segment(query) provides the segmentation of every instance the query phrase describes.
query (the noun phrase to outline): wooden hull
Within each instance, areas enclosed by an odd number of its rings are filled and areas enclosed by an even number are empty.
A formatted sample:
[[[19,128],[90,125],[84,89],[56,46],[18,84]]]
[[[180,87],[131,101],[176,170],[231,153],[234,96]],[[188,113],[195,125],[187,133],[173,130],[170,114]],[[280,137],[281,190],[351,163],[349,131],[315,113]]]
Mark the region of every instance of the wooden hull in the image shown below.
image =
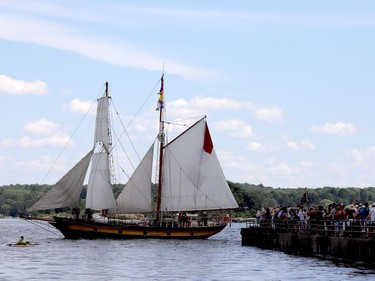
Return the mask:
[[[86,239],[139,239],[150,238],[173,239],[205,239],[218,233],[225,228],[226,225],[191,227],[167,227],[151,226],[129,225],[118,225],[96,222],[81,220],[75,220],[55,217],[55,221],[49,223],[56,228],[68,239],[77,239],[81,238]]]

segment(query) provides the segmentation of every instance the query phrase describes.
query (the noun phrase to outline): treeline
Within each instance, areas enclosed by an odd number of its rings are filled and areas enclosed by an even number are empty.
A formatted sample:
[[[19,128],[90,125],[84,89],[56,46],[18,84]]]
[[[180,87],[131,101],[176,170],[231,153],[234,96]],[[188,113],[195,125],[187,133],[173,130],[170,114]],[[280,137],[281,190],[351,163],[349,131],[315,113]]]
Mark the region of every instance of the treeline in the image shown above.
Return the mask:
[[[21,214],[25,213],[25,210],[30,207],[52,187],[52,185],[41,185],[37,184],[27,185],[22,185],[19,184],[15,185],[0,186],[0,215],[7,216],[18,216]],[[83,186],[80,197],[79,207],[82,209],[84,208],[84,201],[86,197],[87,186]],[[117,197],[121,191],[123,186],[121,185],[113,185],[114,195]],[[54,212],[54,210],[47,210],[42,212],[48,214],[51,212]]]
[[[306,191],[308,200],[305,204],[305,206],[314,205],[319,205],[326,206],[332,203],[342,203],[346,205],[353,203],[355,199],[359,202],[373,202],[375,199],[375,187],[360,188],[352,187],[342,188],[332,187],[328,187],[309,189],[301,187],[302,188],[279,188],[267,187],[261,184],[257,185],[245,183],[238,183],[228,182],[240,207],[239,213],[241,210],[247,210],[246,213],[253,215],[255,214],[256,210],[260,210],[263,207],[288,206],[292,206],[294,207],[301,204],[301,200]]]
[[[321,205],[325,206],[331,203],[344,203],[346,206],[356,200],[360,202],[371,202],[375,200],[375,187],[361,188],[350,187],[346,188],[327,187],[311,189],[299,188],[277,188],[267,187],[261,184],[257,185],[245,183],[240,183],[228,182],[231,189],[240,207],[239,210],[234,211],[234,216],[241,216],[245,217],[254,216],[257,210],[263,207],[288,206],[295,206],[299,204],[303,195],[307,190],[308,200],[307,205]],[[49,185],[40,185],[36,184],[28,185],[17,185],[0,186],[0,214],[7,216],[18,216],[21,214],[52,187]],[[84,202],[86,194],[86,186],[83,187],[81,194],[80,208],[84,208]],[[113,185],[115,197],[119,194],[123,186],[121,185]],[[156,186],[154,186],[153,191],[154,199],[156,196]]]

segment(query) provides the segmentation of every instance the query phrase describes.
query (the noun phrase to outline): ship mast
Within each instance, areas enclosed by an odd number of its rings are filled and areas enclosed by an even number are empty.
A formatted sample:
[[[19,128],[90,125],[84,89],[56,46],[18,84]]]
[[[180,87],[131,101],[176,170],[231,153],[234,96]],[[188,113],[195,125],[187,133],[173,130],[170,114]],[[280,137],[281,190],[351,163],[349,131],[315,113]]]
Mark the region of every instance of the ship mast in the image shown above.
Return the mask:
[[[112,131],[110,117],[108,112],[108,147],[105,147],[106,151],[108,155],[109,170],[110,174],[110,178],[111,184],[114,182],[115,178],[113,162],[112,153],[111,155],[112,147]],[[108,80],[105,84],[105,96],[108,100],[111,98],[109,94],[109,87]]]
[[[159,93],[160,96],[158,101],[159,119],[159,136],[158,134],[159,142],[159,170],[158,185],[157,200],[156,221],[159,221],[160,217],[162,186],[163,156],[163,149],[165,142],[164,122],[163,118],[164,104],[164,72],[161,78],[161,87]]]

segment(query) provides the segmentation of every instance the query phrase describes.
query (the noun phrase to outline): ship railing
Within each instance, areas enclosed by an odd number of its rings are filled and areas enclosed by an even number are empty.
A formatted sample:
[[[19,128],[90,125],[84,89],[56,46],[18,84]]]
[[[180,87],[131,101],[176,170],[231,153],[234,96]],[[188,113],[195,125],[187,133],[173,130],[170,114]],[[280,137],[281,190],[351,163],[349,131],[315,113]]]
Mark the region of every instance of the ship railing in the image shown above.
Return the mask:
[[[317,235],[342,237],[365,238],[375,238],[375,221],[367,220],[363,221],[353,220],[299,220],[289,219],[285,221],[277,220],[260,220],[255,219],[246,221],[246,228],[255,227],[266,229],[273,229],[277,232],[284,233],[290,233],[310,235]]]
[[[127,214],[117,213],[113,213],[105,216],[99,217],[102,219],[107,220],[108,223],[115,225],[124,225],[139,224],[143,219],[144,221],[144,216],[139,214]]]
[[[149,225],[165,227],[193,227],[214,226],[218,226],[227,224],[231,222],[231,217],[227,216],[214,216],[200,215],[192,213],[187,213],[186,221],[184,222],[179,219],[177,214],[164,214],[158,221],[142,216],[135,214],[111,214],[101,218],[105,219],[109,224],[124,225],[135,224],[147,226]]]
[[[229,223],[228,217],[224,216],[215,216],[199,215],[195,213],[186,213],[186,217],[185,220],[178,216],[178,213],[173,216],[170,215],[161,217],[158,221],[151,222],[151,224],[156,226],[176,228],[179,227],[191,227],[220,226]]]

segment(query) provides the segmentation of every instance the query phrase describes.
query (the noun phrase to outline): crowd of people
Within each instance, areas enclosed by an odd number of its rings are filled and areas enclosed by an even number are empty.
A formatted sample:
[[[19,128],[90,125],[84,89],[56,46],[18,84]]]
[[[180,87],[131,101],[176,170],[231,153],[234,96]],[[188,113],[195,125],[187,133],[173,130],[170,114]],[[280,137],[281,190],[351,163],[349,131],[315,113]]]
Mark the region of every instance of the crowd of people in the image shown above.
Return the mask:
[[[289,207],[283,206],[263,208],[257,212],[257,220],[260,225],[265,227],[282,228],[287,227],[292,230],[300,233],[319,234],[341,236],[347,235],[361,237],[375,237],[375,202],[369,202],[361,203],[355,200],[352,204],[346,205],[342,203],[333,203],[326,206],[317,205],[305,206],[305,204],[294,207]]]

